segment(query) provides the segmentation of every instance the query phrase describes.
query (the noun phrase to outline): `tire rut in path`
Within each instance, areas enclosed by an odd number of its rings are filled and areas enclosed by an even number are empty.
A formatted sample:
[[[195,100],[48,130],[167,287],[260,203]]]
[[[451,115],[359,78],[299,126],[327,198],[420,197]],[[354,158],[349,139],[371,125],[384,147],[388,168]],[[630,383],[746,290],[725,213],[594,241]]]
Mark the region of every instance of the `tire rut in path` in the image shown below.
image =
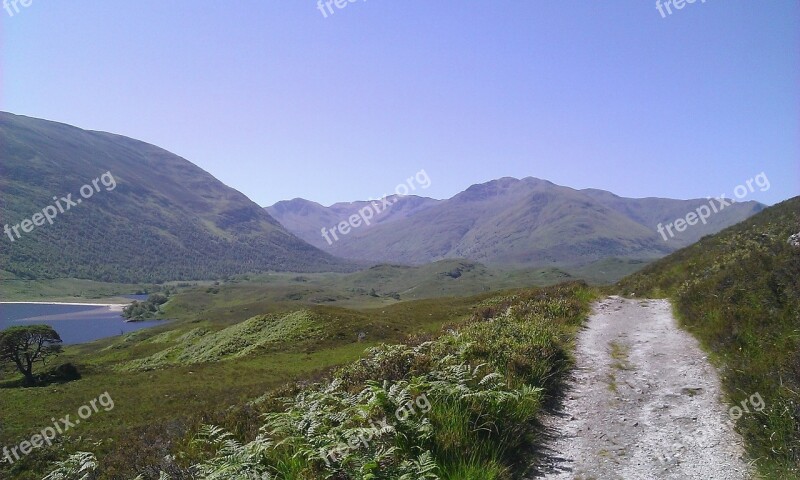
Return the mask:
[[[582,480],[629,479],[715,479],[734,480],[754,478],[753,470],[745,460],[741,437],[733,430],[733,423],[723,403],[720,384],[716,370],[711,366],[696,340],[677,326],[669,303],[665,300],[629,300],[614,296],[597,303],[587,327],[579,334],[576,351],[576,369],[560,415],[549,418],[546,424],[553,437],[535,468],[544,473],[532,478]]]

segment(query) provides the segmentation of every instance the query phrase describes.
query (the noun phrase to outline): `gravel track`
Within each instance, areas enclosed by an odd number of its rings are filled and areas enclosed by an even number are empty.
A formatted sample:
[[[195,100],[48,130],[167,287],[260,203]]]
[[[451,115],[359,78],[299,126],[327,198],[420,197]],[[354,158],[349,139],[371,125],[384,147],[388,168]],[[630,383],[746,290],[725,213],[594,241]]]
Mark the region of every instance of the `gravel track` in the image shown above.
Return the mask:
[[[552,438],[533,468],[543,473],[529,478],[584,480],[627,479],[726,479],[734,480],[755,478],[753,470],[744,457],[741,437],[735,432],[727,408],[721,403],[722,395],[718,375],[693,337],[678,327],[667,300],[631,300],[613,296],[597,303],[586,329],[579,335],[576,352],[577,367],[561,413],[548,419],[546,424]]]

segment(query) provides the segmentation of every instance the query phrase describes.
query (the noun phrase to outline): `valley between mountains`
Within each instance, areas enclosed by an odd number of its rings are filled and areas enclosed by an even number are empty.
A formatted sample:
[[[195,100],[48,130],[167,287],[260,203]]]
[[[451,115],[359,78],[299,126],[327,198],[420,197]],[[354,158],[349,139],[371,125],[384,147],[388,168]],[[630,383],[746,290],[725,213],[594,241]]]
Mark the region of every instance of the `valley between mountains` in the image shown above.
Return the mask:
[[[247,0],[233,2],[1,0],[0,33],[0,480],[800,480],[800,0],[513,1]]]
[[[15,227],[93,179],[113,177],[114,186],[23,234],[0,241],[0,295],[4,302],[102,304],[120,304],[126,321],[149,321],[133,331],[112,329],[86,343],[63,345],[58,334],[70,320],[86,331],[93,327],[69,312],[1,317],[10,327],[0,332],[0,468],[0,478],[28,480],[361,479],[508,480],[545,477],[570,479],[797,478],[800,465],[800,285],[800,196],[768,207],[756,202],[737,202],[667,241],[655,229],[707,204],[705,199],[626,198],[595,189],[575,189],[534,178],[501,178],[468,187],[450,198],[392,197],[388,209],[329,244],[320,234],[355,214],[370,202],[337,203],[327,207],[299,198],[264,208],[185,159],[141,140],[0,112],[0,219]],[[103,397],[109,406],[52,438],[42,436],[49,424]],[[27,368],[13,356],[41,340],[49,348]],[[51,442],[33,448],[36,435]]]

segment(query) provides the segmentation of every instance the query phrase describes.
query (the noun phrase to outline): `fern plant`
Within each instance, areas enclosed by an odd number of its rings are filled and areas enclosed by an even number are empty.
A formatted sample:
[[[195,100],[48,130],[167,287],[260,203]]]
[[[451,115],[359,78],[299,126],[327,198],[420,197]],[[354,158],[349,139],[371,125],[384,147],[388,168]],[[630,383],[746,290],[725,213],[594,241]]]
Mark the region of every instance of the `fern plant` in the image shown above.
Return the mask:
[[[95,473],[98,467],[96,458],[93,453],[85,452],[76,452],[63,461],[57,462],[53,471],[43,478],[43,480],[93,480],[96,478]]]

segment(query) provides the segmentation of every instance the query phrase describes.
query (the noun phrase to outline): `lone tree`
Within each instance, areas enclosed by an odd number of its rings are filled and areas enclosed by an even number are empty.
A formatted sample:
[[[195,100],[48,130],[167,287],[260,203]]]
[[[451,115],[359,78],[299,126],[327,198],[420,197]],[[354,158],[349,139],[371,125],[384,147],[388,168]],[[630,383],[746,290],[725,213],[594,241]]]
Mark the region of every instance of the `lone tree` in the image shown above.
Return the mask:
[[[46,325],[35,325],[31,326],[20,326],[12,327],[0,332],[0,363],[13,363],[24,376],[26,385],[32,385],[36,382],[33,373],[33,365],[38,360],[45,362],[46,358],[61,352],[61,338],[54,329]]]

